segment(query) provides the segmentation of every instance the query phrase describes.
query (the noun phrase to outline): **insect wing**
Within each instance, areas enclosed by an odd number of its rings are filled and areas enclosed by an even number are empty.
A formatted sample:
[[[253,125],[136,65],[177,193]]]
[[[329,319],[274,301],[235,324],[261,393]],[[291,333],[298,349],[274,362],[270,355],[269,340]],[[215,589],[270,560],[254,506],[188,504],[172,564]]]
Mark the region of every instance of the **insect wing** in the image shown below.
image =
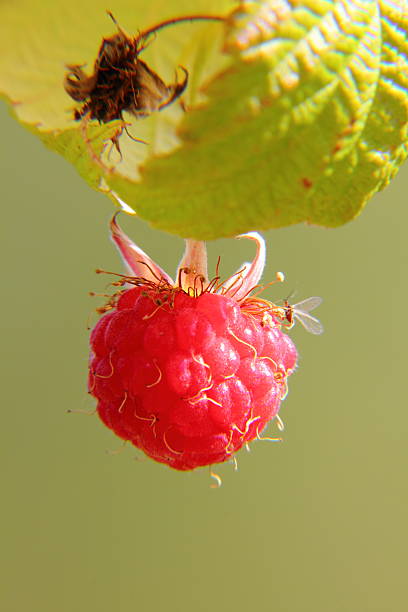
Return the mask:
[[[294,316],[302,325],[307,331],[316,335],[322,334],[324,330],[323,326],[317,318],[309,314],[310,311],[318,307],[322,302],[322,298],[315,296],[306,299],[292,306]]]
[[[294,311],[294,316],[302,325],[307,331],[316,335],[322,334],[324,330],[323,326],[318,319],[306,313]]]
[[[309,312],[320,306],[323,300],[321,297],[315,296],[314,297],[310,297],[292,306],[293,309],[299,312],[303,312],[304,313]]]

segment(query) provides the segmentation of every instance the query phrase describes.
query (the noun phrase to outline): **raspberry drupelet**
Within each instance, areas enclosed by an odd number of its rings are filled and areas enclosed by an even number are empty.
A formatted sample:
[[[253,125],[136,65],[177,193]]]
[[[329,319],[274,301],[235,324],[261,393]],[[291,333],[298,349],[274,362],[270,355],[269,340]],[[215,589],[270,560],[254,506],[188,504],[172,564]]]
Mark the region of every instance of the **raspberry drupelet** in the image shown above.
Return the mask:
[[[122,256],[129,274],[121,276],[116,284],[122,287],[112,298],[91,334],[91,350],[89,372],[89,391],[97,400],[97,412],[103,423],[122,439],[130,442],[150,457],[177,470],[188,470],[229,460],[244,445],[259,437],[271,420],[277,417],[281,402],[287,394],[287,378],[295,369],[297,358],[296,348],[291,340],[281,329],[289,326],[285,308],[257,297],[258,284],[265,264],[265,244],[260,234],[252,233],[241,235],[256,242],[257,252],[253,262],[244,264],[240,270],[227,281],[221,282],[218,276],[208,282],[205,243],[192,240],[186,240],[186,251],[180,264],[175,282],[122,232],[114,216],[111,225],[111,235]],[[283,275],[277,274],[277,280],[283,280]]]

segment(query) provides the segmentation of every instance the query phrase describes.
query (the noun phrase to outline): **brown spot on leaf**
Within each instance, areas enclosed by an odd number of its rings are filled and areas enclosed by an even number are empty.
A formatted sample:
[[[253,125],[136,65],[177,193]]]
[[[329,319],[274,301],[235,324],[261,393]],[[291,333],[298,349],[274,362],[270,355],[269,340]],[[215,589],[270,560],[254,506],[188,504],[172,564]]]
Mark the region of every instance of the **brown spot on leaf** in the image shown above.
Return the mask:
[[[302,185],[307,189],[311,188],[313,186],[313,182],[308,178],[307,177],[303,177],[301,180]]]

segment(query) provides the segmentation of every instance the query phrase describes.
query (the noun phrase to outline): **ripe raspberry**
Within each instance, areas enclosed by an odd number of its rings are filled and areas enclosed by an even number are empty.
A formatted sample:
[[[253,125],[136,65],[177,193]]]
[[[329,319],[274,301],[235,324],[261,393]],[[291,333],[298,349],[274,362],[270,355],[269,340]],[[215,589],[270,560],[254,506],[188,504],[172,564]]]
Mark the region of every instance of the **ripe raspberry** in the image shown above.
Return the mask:
[[[281,329],[285,321],[286,310],[247,294],[259,278],[264,262],[263,240],[253,233],[245,236],[257,241],[258,252],[253,264],[233,277],[229,284],[205,281],[204,244],[190,241],[179,274],[179,285],[175,286],[171,279],[123,234],[114,219],[111,226],[113,237],[134,276],[123,277],[123,282],[134,287],[121,292],[109,304],[114,307],[100,319],[91,334],[91,351],[89,381],[89,391],[98,401],[97,410],[101,420],[121,438],[129,441],[152,458],[179,470],[187,470],[228,460],[245,444],[257,438],[268,424],[278,413],[281,402],[287,392],[287,378],[295,368],[297,356],[294,344]]]

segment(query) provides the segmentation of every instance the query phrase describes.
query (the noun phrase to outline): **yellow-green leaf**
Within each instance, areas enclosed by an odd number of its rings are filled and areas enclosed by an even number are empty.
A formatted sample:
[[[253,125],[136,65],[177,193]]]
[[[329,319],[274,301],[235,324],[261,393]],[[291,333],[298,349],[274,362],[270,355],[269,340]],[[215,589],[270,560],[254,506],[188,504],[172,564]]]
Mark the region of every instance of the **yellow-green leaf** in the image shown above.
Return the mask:
[[[0,90],[14,105],[14,114],[49,146],[64,155],[93,187],[112,191],[156,227],[185,236],[214,238],[251,230],[283,226],[304,221],[327,226],[338,226],[356,216],[373,194],[387,184],[407,155],[408,129],[408,2],[385,0],[273,0],[258,2],[155,0],[123,0],[110,7],[123,29],[135,34],[168,17],[197,13],[225,15],[225,23],[202,22],[175,25],[159,32],[142,57],[166,82],[173,82],[178,64],[187,67],[191,79],[184,99],[186,111],[177,103],[142,120],[129,117],[131,134],[149,144],[136,143],[123,133],[120,138],[121,159],[114,147],[108,157],[109,141],[119,126],[77,123],[73,119],[74,102],[63,90],[64,64],[85,64],[89,74],[102,39],[116,32],[100,2],[36,3],[25,0],[0,5],[0,14],[4,29],[0,59]]]

